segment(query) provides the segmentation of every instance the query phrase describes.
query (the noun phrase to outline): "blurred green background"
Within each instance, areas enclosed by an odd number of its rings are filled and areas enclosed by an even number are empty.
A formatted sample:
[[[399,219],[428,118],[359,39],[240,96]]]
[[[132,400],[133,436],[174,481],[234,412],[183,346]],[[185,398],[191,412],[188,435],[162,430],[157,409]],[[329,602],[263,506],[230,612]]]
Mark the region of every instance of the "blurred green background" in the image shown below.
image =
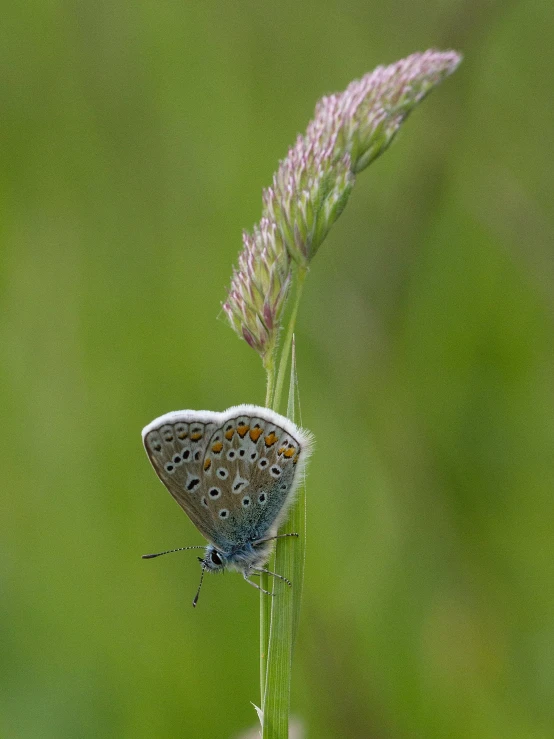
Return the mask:
[[[241,402],[264,403],[264,379],[257,356],[218,318],[244,228],[261,217],[261,192],[297,134],[305,129],[317,99],[377,66],[429,47],[460,49],[466,60],[410,117],[391,149],[360,176],[348,207],[313,263],[296,333],[303,420],[318,442],[309,474],[308,551],[304,607],[296,657],[293,707],[311,738],[386,739],[464,737],[515,739],[554,737],[554,400],[553,283],[554,5],[545,1],[283,2],[35,2],[3,6],[1,33],[1,375],[2,443],[0,735],[9,739],[234,737],[256,723],[251,701],[258,702],[258,595],[236,575],[207,579],[198,609],[190,608],[200,572],[193,552],[144,563],[140,554],[203,540],[157,480],[141,446],[140,428],[159,414],[179,408],[222,409]]]

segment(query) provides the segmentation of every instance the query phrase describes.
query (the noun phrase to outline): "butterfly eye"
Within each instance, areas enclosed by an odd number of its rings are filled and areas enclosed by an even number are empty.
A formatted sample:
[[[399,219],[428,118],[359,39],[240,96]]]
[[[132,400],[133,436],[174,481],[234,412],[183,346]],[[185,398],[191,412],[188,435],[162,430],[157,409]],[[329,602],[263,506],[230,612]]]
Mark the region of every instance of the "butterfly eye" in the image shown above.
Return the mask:
[[[218,566],[222,565],[222,561],[217,551],[213,550],[211,553],[211,559],[212,563]]]

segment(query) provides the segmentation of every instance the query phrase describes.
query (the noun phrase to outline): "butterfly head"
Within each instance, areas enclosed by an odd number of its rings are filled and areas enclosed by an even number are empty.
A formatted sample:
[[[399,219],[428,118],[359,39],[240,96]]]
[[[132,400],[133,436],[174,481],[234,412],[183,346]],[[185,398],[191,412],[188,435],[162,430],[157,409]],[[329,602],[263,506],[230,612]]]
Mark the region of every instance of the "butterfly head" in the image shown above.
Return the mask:
[[[224,554],[216,549],[212,544],[206,547],[206,552],[204,558],[198,558],[201,564],[203,569],[213,572],[223,571],[227,564],[227,559]]]

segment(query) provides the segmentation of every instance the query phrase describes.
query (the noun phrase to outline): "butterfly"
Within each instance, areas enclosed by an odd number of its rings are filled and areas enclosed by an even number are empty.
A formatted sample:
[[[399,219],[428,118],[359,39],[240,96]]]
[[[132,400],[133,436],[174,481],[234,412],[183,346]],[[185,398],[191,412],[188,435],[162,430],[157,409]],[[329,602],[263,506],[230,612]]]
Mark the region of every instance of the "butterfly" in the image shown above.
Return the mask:
[[[245,404],[232,407],[222,412],[186,410],[171,412],[157,418],[143,429],[142,436],[145,449],[157,475],[200,532],[209,542],[207,546],[188,547],[142,556],[147,559],[186,549],[201,548],[205,550],[204,557],[198,558],[202,569],[199,587],[192,604],[196,607],[205,572],[216,572],[228,569],[240,571],[248,583],[269,595],[273,595],[248,578],[263,571],[292,585],[286,578],[265,568],[275,539],[299,534],[277,534],[278,530],[292,502],[313,445],[312,433],[298,427],[290,420],[265,407]]]

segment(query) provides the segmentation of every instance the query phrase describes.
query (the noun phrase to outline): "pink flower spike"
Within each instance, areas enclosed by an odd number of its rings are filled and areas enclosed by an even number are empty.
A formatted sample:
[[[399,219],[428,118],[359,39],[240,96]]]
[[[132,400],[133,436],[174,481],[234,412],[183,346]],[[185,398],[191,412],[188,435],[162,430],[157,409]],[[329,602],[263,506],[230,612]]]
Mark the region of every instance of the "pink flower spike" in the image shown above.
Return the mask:
[[[251,233],[243,233],[243,248],[232,276],[229,294],[223,308],[233,329],[263,358],[275,347],[295,263],[305,271],[346,204],[355,181],[355,176],[385,151],[410,113],[438,84],[455,71],[463,58],[455,51],[431,51],[415,53],[388,66],[380,66],[358,80],[352,81],[344,91],[322,97],[316,105],[314,116],[304,135],[298,135],[273,177],[272,185],[262,192],[263,216]]]

